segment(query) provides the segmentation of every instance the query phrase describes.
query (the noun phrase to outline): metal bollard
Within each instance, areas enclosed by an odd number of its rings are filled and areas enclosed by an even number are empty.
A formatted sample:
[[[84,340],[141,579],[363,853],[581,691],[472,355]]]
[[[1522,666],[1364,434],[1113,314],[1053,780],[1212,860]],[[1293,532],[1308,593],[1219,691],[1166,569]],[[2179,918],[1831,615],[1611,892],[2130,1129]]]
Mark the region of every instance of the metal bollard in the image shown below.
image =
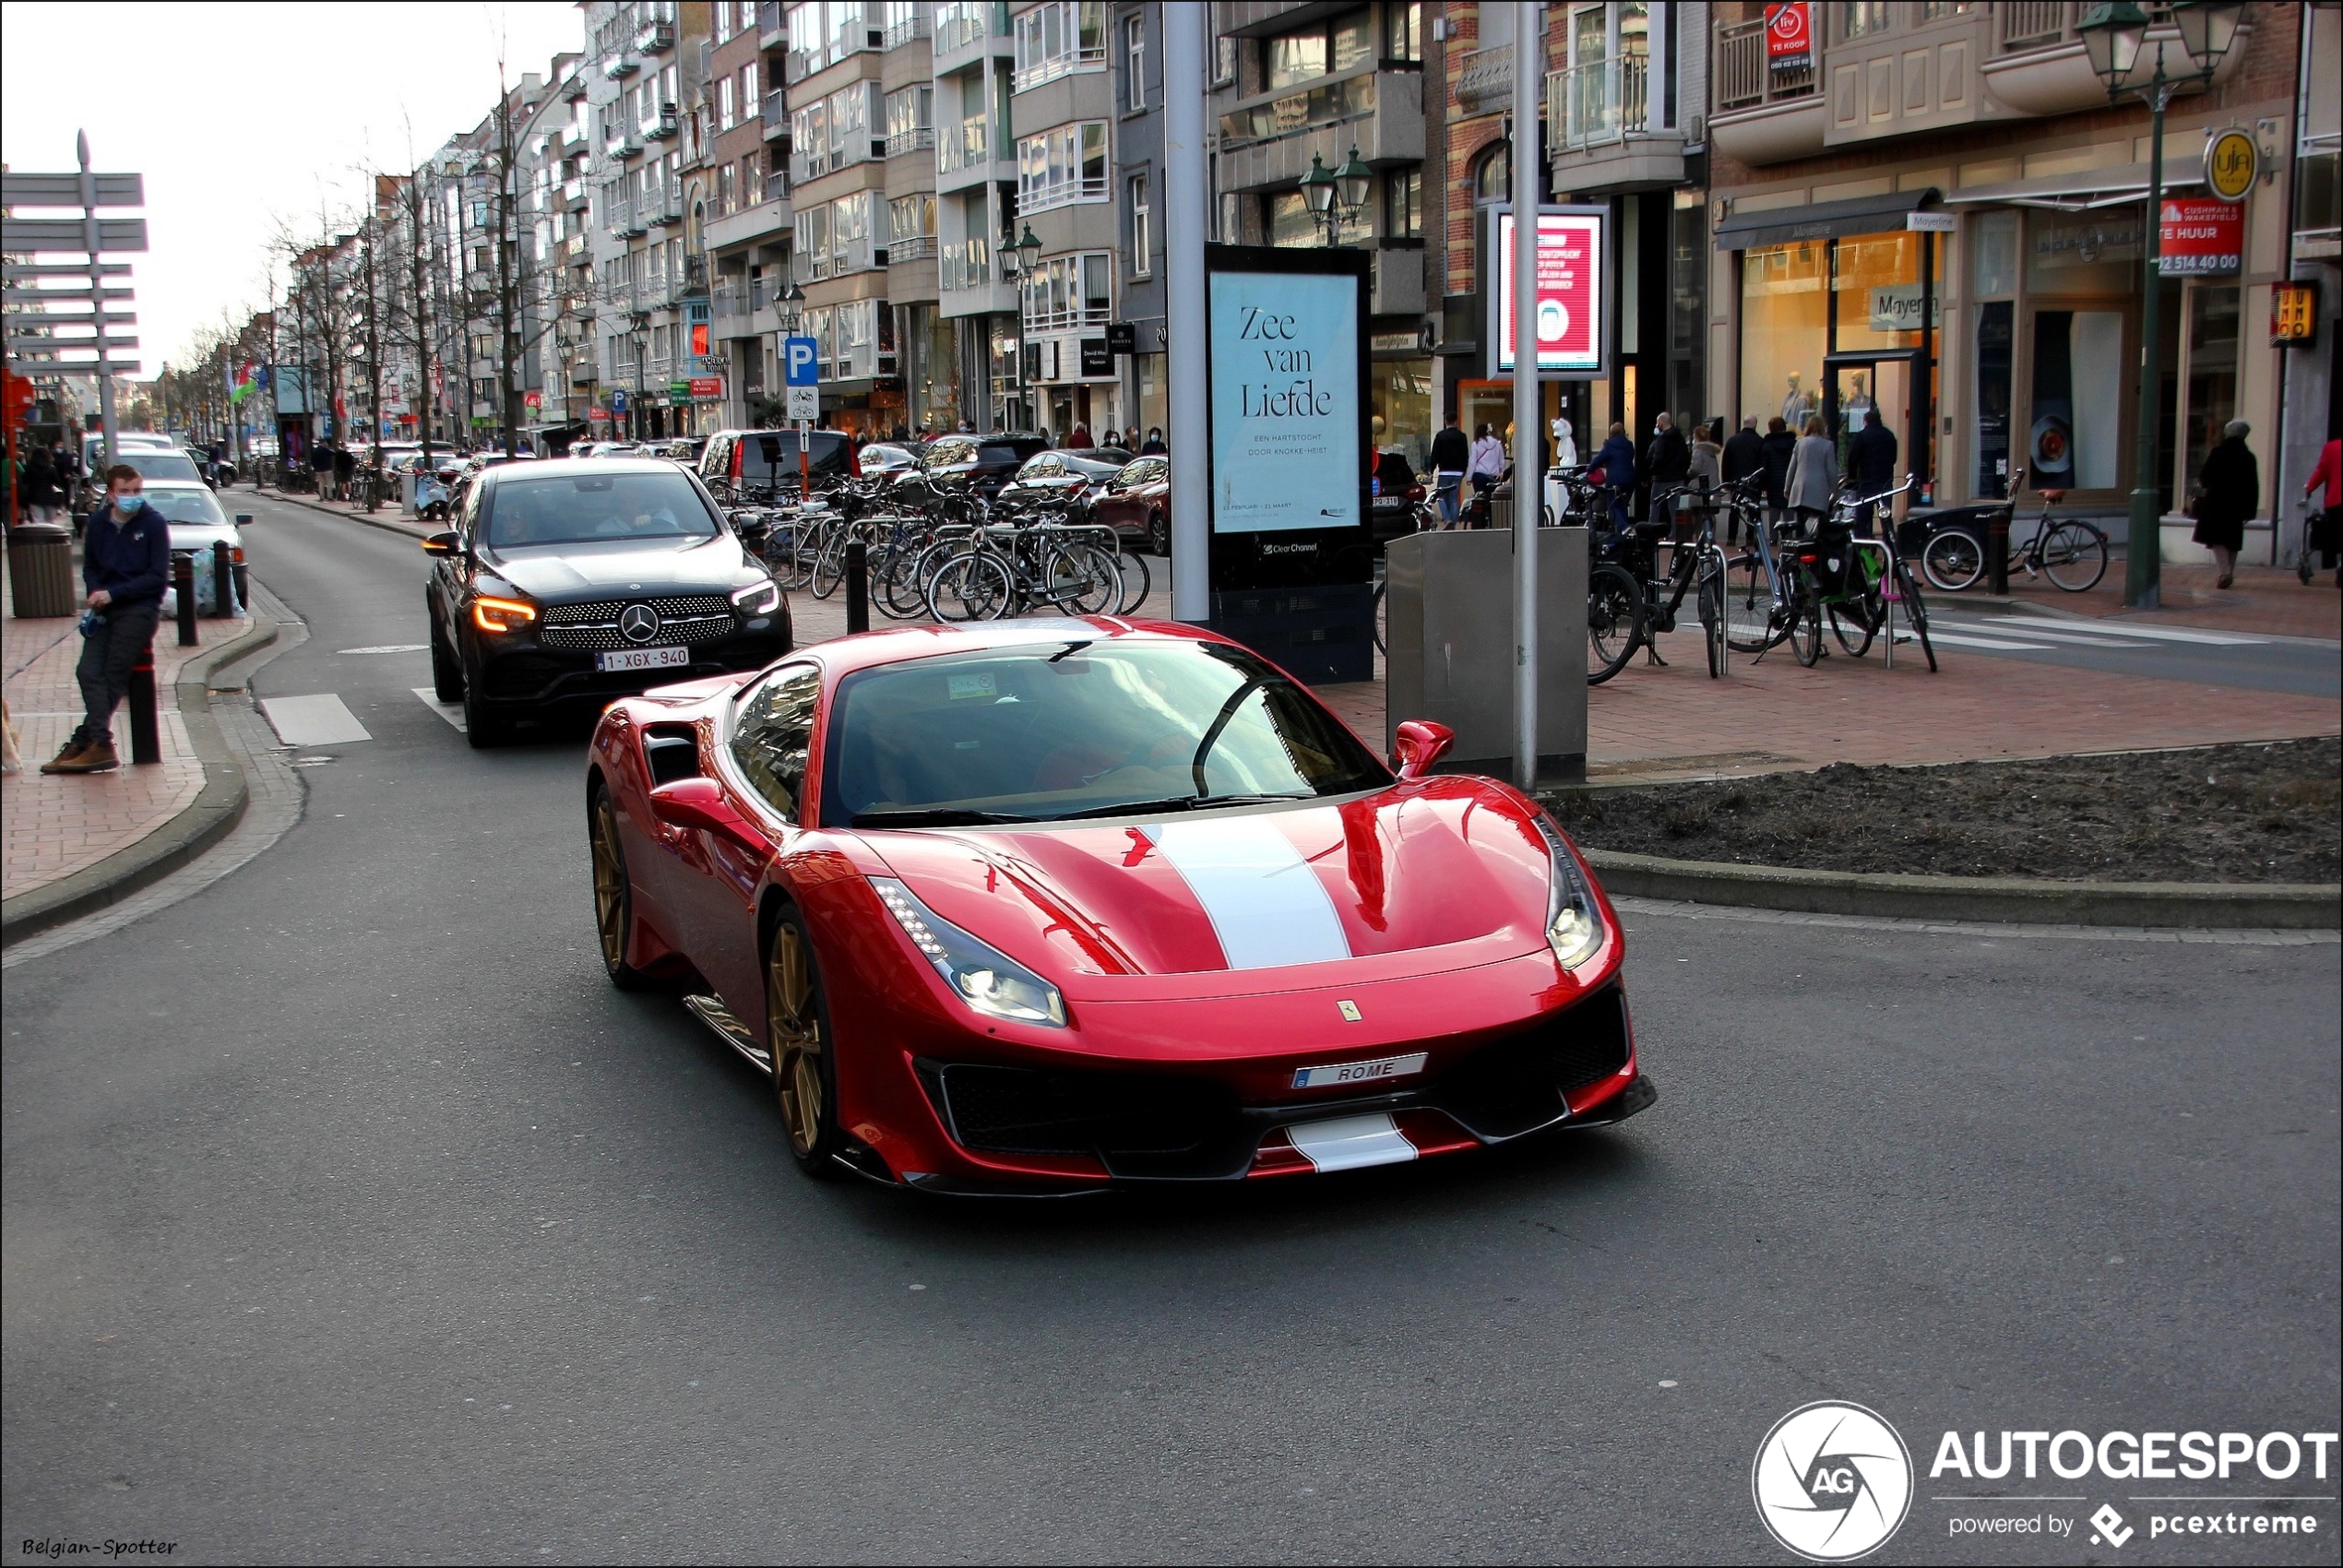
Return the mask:
[[[236,603],[244,613],[249,614],[251,611],[251,602],[249,593],[248,564],[241,560],[234,563],[232,575]]]
[[[848,542],[846,556],[847,630],[849,634],[866,632],[870,629],[869,593],[867,568],[867,543],[860,538]]]
[[[150,640],[130,674],[125,698],[131,739],[131,760],[134,765],[159,765],[162,760],[160,743],[153,647]]]
[[[2009,591],[2008,576],[2011,510],[2005,509],[1995,514],[1990,521],[1986,546],[1989,590],[1993,595],[2004,595]]]
[[[172,583],[177,607],[178,644],[182,647],[198,646],[193,558],[191,553],[173,553],[172,558]]]
[[[216,541],[212,549],[212,572],[217,615],[226,617],[234,615],[236,603],[233,580],[233,555],[231,546],[224,540]]]

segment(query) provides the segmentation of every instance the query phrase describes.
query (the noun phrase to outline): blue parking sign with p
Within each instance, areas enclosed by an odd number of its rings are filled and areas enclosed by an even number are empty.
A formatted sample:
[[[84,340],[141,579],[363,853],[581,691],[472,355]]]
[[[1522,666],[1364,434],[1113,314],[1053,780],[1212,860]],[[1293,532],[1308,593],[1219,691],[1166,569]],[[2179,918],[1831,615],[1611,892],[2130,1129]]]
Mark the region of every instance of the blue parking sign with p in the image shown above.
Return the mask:
[[[785,339],[785,384],[790,386],[815,386],[819,384],[816,339],[809,337],[791,337]]]

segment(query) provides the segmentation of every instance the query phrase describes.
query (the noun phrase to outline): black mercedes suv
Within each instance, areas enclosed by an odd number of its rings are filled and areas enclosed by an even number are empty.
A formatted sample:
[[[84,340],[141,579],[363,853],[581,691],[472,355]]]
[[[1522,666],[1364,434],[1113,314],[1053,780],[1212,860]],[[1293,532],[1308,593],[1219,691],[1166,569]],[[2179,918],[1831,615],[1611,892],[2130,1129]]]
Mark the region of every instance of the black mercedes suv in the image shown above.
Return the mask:
[[[490,747],[506,739],[516,719],[600,708],[614,697],[702,676],[758,668],[791,651],[791,625],[785,597],[758,559],[737,540],[699,480],[672,462],[655,459],[548,460],[485,470],[471,488],[451,530],[427,537],[422,547],[435,558],[426,592],[434,685],[440,700],[462,703],[471,745]]]

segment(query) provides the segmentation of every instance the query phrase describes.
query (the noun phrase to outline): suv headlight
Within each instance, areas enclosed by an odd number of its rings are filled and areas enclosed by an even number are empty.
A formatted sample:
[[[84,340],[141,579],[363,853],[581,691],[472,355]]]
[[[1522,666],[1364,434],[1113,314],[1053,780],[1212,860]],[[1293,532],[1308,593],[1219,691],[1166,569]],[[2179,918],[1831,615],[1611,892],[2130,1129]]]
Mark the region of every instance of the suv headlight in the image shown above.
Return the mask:
[[[1054,986],[982,941],[934,915],[899,880],[874,877],[869,880],[888,910],[915,945],[965,1004],[982,1015],[1024,1023],[1064,1028],[1065,1013],[1062,995]]]
[[[473,600],[472,614],[474,624],[483,631],[498,634],[525,629],[539,619],[538,609],[529,601],[482,595]]]
[[[1602,945],[1607,932],[1599,904],[1574,852],[1541,812],[1532,817],[1549,849],[1552,871],[1546,928],[1549,944],[1564,968],[1575,968],[1594,956]]]
[[[767,614],[779,606],[782,592],[777,582],[768,579],[732,591],[730,596],[731,602],[743,614],[751,616]]]

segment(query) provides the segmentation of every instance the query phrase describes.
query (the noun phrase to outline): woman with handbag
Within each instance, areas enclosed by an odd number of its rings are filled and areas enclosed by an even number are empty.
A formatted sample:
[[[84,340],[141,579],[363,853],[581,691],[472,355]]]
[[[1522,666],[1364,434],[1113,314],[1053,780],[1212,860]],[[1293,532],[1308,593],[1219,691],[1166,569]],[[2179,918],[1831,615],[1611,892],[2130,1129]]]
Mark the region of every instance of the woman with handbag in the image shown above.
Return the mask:
[[[2244,442],[2251,426],[2241,419],[2226,425],[2223,440],[2209,451],[2199,474],[2192,514],[2197,521],[2192,538],[2211,551],[2220,574],[2217,586],[2225,590],[2232,586],[2237,556],[2242,545],[2245,525],[2258,508],[2258,462]]]

